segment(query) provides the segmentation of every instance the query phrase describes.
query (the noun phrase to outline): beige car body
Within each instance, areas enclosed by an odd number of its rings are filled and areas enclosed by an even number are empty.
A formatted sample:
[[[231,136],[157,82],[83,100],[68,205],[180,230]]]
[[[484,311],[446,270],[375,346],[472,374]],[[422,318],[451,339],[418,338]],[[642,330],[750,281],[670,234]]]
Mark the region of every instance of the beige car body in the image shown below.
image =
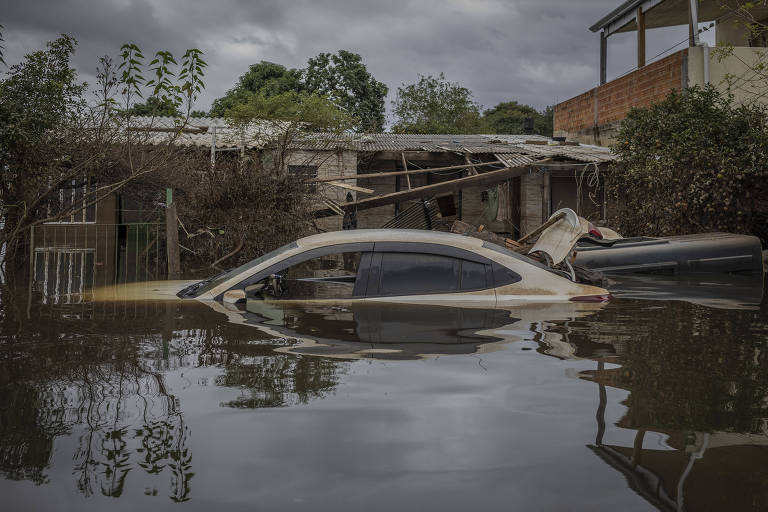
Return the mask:
[[[380,242],[428,243],[466,250],[501,264],[521,276],[522,280],[516,283],[480,291],[377,297],[366,297],[343,299],[346,301],[392,302],[403,303],[470,306],[474,304],[479,306],[512,304],[522,302],[550,302],[567,301],[577,297],[606,297],[610,293],[602,288],[572,282],[528,261],[523,257],[510,255],[488,248],[482,240],[457,234],[429,231],[393,229],[380,229],[370,230],[354,230],[330,232],[311,236],[297,240],[296,246],[239,273],[233,271],[231,275],[195,298],[199,300],[215,300],[226,293],[233,299],[241,298],[239,291],[230,289],[249,276],[285,259],[312,249],[342,244]],[[321,302],[338,302],[324,300]]]

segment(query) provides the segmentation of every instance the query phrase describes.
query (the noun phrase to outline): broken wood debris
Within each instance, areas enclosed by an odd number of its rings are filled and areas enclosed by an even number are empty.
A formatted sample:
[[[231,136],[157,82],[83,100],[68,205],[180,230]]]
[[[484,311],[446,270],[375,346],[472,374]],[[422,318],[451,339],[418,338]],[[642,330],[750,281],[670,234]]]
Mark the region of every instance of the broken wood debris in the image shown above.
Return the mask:
[[[374,193],[373,189],[366,188],[354,185],[347,184],[339,182],[331,181],[333,182],[324,182],[324,184],[341,188],[351,190],[370,195]]]
[[[368,209],[414,199],[428,198],[441,193],[456,191],[468,187],[494,185],[515,177],[523,175],[529,166],[522,167],[506,167],[476,175],[459,178],[439,183],[413,188],[408,190],[385,194],[343,204],[343,208],[353,208],[359,210]],[[334,210],[322,209],[315,212],[315,217],[323,217],[339,213]]]
[[[469,236],[483,240],[492,242],[512,250],[518,250],[524,247],[515,240],[501,236],[489,231],[485,230],[483,225],[476,228],[475,226],[459,220],[455,220],[450,227],[450,231],[453,233]],[[525,247],[526,249],[530,247]]]
[[[387,171],[352,175],[332,176],[314,178],[307,181],[314,182],[343,181],[361,179],[373,179],[381,177],[404,175],[409,175],[425,173],[464,169],[468,167],[479,167],[491,165],[504,165],[504,162],[498,160],[489,162],[473,163],[444,167],[420,169],[414,169],[402,171]]]

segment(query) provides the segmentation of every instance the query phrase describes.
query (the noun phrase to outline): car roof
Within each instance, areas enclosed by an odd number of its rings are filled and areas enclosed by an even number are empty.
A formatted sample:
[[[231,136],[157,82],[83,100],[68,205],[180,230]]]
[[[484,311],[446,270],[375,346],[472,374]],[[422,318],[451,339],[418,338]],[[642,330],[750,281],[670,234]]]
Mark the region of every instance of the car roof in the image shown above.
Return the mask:
[[[313,235],[297,240],[298,247],[306,248],[348,243],[373,242],[410,242],[440,244],[471,250],[476,250],[482,247],[483,241],[479,239],[459,234],[433,231],[401,229],[358,229],[354,230],[334,231]]]

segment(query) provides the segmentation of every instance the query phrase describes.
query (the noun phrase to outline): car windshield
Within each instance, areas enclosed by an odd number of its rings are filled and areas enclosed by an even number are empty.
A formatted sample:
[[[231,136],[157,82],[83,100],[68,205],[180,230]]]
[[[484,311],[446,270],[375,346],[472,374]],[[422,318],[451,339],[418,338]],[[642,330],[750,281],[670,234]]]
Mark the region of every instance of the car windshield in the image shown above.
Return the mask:
[[[229,279],[247,272],[254,269],[262,263],[298,246],[297,242],[293,242],[267,253],[236,268],[199,282],[192,285],[179,292],[179,297],[197,297],[216,287]]]

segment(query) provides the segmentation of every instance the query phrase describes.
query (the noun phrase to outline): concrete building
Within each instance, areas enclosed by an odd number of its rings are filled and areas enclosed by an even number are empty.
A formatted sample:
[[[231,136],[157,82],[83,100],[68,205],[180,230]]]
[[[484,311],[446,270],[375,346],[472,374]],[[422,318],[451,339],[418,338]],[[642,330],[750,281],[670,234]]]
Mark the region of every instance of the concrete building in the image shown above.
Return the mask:
[[[620,123],[632,107],[645,107],[662,100],[674,89],[679,91],[692,86],[709,84],[732,93],[737,102],[768,102],[766,73],[755,72],[756,66],[768,64],[768,32],[750,29],[739,16],[724,8],[721,0],[628,0],[594,24],[589,30],[600,34],[600,60],[599,83],[597,87],[556,105],[554,112],[554,135],[589,144],[606,145],[613,143]],[[606,80],[607,48],[611,34],[637,32],[637,64],[634,70],[611,81]],[[681,39],[685,38],[684,25],[688,25],[688,40],[681,43],[687,47],[662,55],[651,63],[646,60],[646,30],[664,27],[681,26]],[[768,20],[768,6],[757,1],[749,13],[756,21],[752,28],[764,26]],[[704,29],[713,30],[720,50],[711,48],[701,41],[699,35]],[[700,23],[710,24],[699,29]]]

